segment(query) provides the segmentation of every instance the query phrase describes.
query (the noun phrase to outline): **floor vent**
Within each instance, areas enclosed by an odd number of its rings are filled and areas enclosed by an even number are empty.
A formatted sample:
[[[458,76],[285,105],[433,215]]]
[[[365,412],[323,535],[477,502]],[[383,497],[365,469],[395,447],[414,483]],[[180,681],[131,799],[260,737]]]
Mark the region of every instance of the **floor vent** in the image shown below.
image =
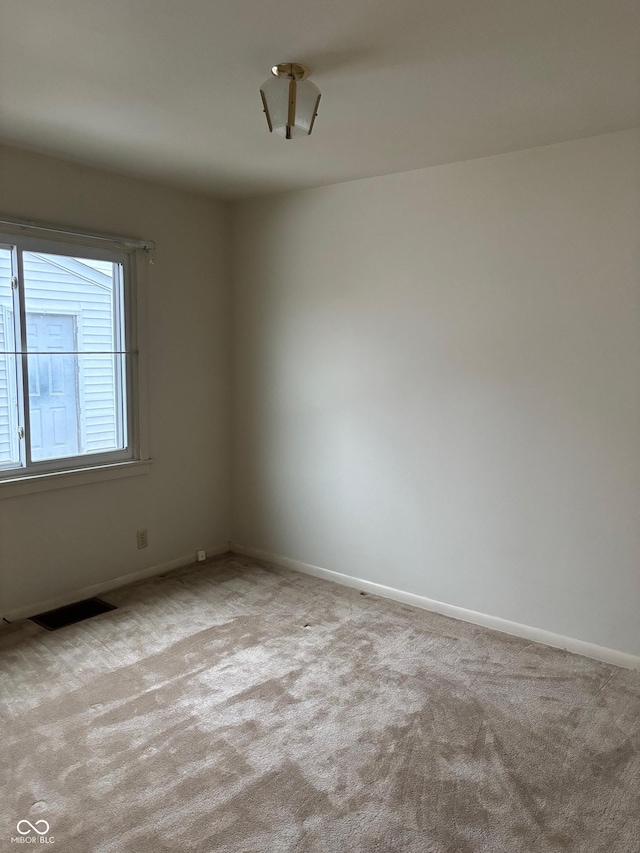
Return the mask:
[[[116,609],[116,606],[97,598],[90,598],[70,605],[59,608],[31,617],[31,621],[50,631],[56,630],[112,610]]]

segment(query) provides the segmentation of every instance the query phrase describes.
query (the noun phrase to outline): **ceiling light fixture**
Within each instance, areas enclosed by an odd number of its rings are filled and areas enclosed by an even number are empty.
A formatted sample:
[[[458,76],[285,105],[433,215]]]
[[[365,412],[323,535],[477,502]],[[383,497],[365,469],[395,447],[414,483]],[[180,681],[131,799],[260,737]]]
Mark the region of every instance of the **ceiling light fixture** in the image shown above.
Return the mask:
[[[264,82],[260,89],[264,110],[270,132],[275,132],[289,139],[299,136],[310,135],[313,129],[321,94],[317,86],[307,79],[310,73],[309,69],[303,65],[289,62],[275,65],[271,70],[273,76]]]

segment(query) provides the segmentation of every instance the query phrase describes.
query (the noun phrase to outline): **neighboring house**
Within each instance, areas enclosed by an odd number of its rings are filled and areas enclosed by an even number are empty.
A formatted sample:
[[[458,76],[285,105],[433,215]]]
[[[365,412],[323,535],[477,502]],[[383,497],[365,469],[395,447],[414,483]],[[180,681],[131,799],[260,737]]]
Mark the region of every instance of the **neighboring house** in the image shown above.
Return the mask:
[[[42,459],[111,450],[118,446],[119,414],[116,403],[120,372],[114,342],[117,337],[114,327],[114,288],[110,264],[26,251],[23,255],[24,277],[28,285],[26,292],[26,325],[29,351],[47,355],[29,355],[29,399],[33,459]],[[19,360],[10,352],[21,349],[13,343],[13,307],[8,253],[0,252],[0,465],[5,466],[18,458],[18,431],[20,427],[16,389],[19,380]]]

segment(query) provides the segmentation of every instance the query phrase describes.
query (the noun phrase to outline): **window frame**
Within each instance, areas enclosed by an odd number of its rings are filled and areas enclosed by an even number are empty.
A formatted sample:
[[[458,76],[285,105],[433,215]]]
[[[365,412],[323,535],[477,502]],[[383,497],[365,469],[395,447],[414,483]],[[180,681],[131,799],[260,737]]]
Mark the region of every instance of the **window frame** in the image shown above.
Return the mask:
[[[140,309],[145,269],[148,263],[147,251],[120,243],[115,239],[105,247],[106,238],[73,234],[73,239],[52,239],[46,228],[36,236],[25,235],[18,226],[12,228],[0,227],[0,247],[12,250],[12,275],[17,274],[20,318],[14,317],[14,328],[21,333],[21,341],[15,340],[18,363],[16,369],[19,399],[19,411],[25,432],[20,464],[0,470],[0,496],[65,486],[145,472],[149,464],[146,413],[146,391],[144,363],[141,351],[141,340],[144,336],[141,320],[143,313]],[[25,282],[22,258],[24,251],[106,261],[122,264],[122,306],[121,317],[124,324],[123,347],[126,354],[124,370],[126,392],[121,398],[126,408],[125,427],[127,440],[125,449],[82,454],[54,459],[30,461],[29,445],[30,433],[28,392],[23,385],[27,380],[28,357],[25,317]]]

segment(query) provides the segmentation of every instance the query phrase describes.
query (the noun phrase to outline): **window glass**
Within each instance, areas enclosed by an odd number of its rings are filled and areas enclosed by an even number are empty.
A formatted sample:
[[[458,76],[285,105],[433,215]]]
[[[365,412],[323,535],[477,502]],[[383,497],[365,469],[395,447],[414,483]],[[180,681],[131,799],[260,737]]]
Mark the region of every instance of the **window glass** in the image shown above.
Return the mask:
[[[35,252],[23,252],[23,263],[29,382],[30,449],[33,461],[67,457],[122,449],[126,446],[125,413],[123,389],[124,367],[123,362],[122,267],[116,263]]]
[[[133,458],[129,421],[130,404],[129,393],[132,355],[127,348],[125,281],[127,257],[96,249],[97,257],[82,257],[86,250],[78,249],[67,254],[50,250],[51,243],[15,238],[15,244],[0,242],[0,472],[4,478],[21,469],[46,472]]]
[[[18,465],[20,461],[19,418],[17,384],[17,362],[15,340],[14,294],[11,283],[12,279],[12,250],[0,247],[0,469]]]

